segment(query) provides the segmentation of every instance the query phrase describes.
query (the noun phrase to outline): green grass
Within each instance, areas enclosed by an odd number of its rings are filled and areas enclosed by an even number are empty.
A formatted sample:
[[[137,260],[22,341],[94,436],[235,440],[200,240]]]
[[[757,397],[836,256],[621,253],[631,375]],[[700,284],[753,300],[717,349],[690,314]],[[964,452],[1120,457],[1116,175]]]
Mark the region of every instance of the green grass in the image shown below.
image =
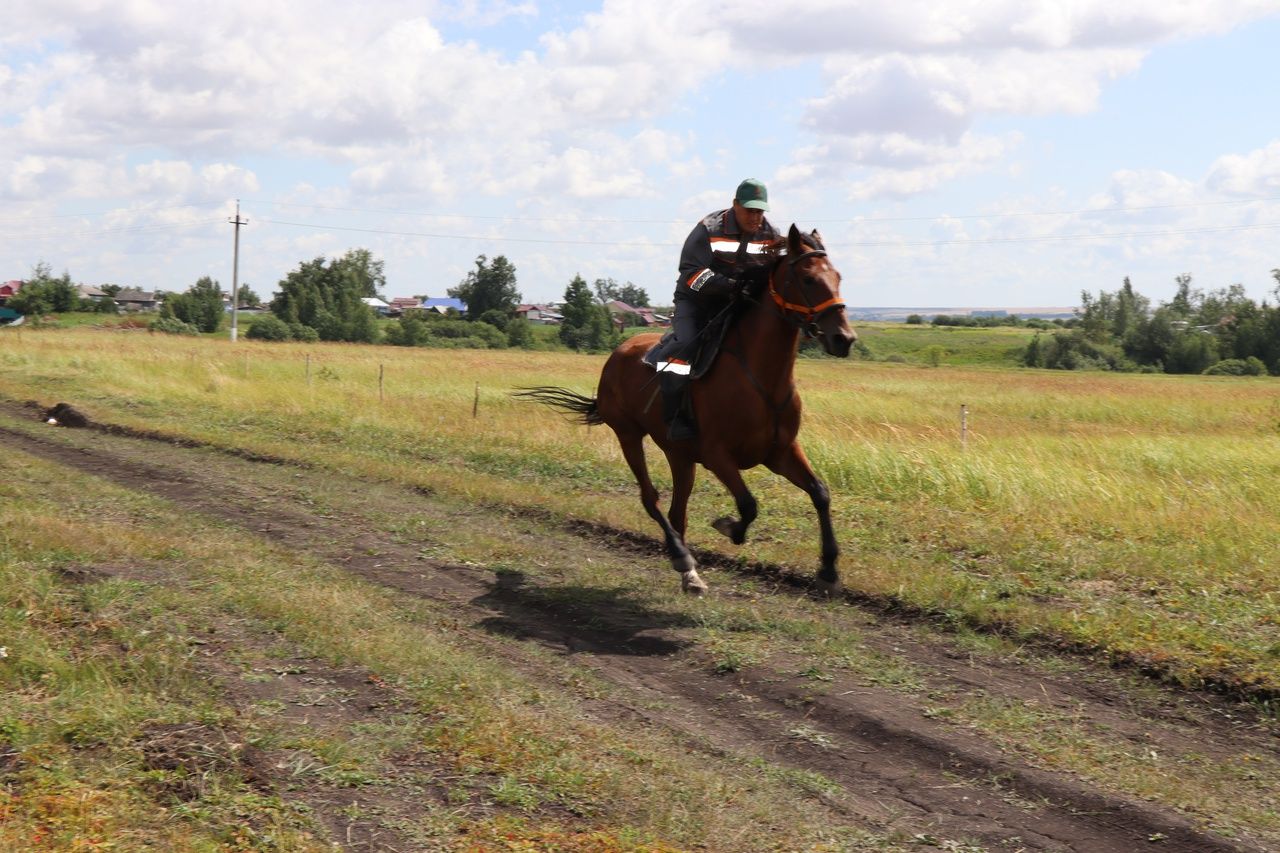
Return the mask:
[[[249,786],[228,756],[196,774],[147,767],[144,747],[158,726],[195,725],[232,733],[262,749],[289,750],[279,767],[288,782],[346,788],[384,785],[385,761],[394,753],[422,753],[437,767],[417,784],[447,788],[446,803],[410,829],[424,849],[533,849],[671,852],[702,847],[744,851],[766,836],[777,850],[810,849],[831,838],[844,850],[895,848],[853,827],[829,828],[831,815],[815,803],[814,780],[743,768],[731,755],[690,762],[684,737],[643,724],[607,724],[583,715],[580,706],[604,689],[567,661],[512,644],[508,656],[528,655],[542,678],[533,682],[460,628],[455,609],[360,582],[344,571],[246,537],[167,504],[17,454],[0,459],[0,632],[7,652],[0,662],[0,747],[19,756],[16,776],[0,775],[0,849],[91,849],[106,842],[170,850],[322,850],[304,808]],[[193,662],[192,639],[228,620],[260,633],[268,645],[237,660],[247,680],[271,680],[279,667],[270,656],[307,656],[365,669],[407,696],[412,713],[380,716],[376,725],[335,731],[284,719],[282,703],[270,699],[239,710],[229,707]],[[156,582],[114,580],[80,586],[59,579],[63,568],[112,564],[149,568]],[[482,548],[471,536],[457,547]],[[777,813],[793,815],[782,827]]]
[[[855,592],[1046,642],[1081,646],[1151,667],[1190,686],[1210,683],[1266,697],[1280,688],[1280,580],[1272,569],[1280,546],[1280,522],[1270,508],[1280,504],[1280,385],[1269,379],[1077,374],[802,359],[798,376],[806,407],[803,444],[831,489],[846,583]],[[0,336],[0,393],[14,399],[69,400],[103,420],[354,472],[463,498],[578,517],[654,534],[610,432],[573,426],[552,411],[510,399],[513,387],[557,383],[591,394],[603,357],[558,353],[406,350],[355,346],[254,345],[131,334],[57,330]],[[816,562],[816,531],[807,497],[766,472],[751,471],[747,479],[761,501],[762,516],[741,554],[811,573]],[[694,498],[691,541],[736,552],[701,523],[730,507],[721,488],[703,475]],[[922,329],[915,331],[957,338],[970,333],[1014,336],[1023,330]],[[966,441],[960,435],[960,406],[969,412]],[[666,470],[655,464],[657,482],[667,483]]]
[[[1037,330],[1014,327],[969,328],[877,322],[857,322],[855,326],[860,341],[877,361],[901,361],[917,364],[932,364],[931,349],[937,353],[936,359],[943,365],[958,366],[1018,366],[1027,343],[1035,336]]]

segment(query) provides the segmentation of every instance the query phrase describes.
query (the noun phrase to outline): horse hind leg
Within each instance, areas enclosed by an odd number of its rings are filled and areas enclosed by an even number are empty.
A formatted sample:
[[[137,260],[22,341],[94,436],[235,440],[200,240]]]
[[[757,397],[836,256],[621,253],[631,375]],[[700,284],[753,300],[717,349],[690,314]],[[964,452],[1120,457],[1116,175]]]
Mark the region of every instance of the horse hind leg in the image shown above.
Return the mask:
[[[643,436],[619,436],[619,441],[624,456],[639,486],[642,505],[647,513],[663,530],[665,548],[673,568],[681,574],[683,592],[699,595],[706,591],[708,587],[697,572],[697,563],[685,543],[683,522],[677,527],[668,516],[663,514],[658,505],[659,494],[650,477],[643,448]],[[673,495],[673,513],[680,490],[678,483]],[[684,498],[686,504],[691,482]]]

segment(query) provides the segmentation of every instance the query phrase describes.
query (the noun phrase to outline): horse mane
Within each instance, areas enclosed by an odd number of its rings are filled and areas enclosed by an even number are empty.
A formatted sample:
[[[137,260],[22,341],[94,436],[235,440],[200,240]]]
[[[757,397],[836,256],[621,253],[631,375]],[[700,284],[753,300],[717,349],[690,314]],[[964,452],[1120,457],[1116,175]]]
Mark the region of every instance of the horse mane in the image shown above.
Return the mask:
[[[763,253],[767,260],[758,267],[760,271],[748,277],[744,292],[749,298],[748,302],[753,303],[760,300],[768,286],[769,279],[776,267],[788,257],[788,236],[783,235],[776,238],[766,245]],[[800,231],[799,238],[806,250],[825,250],[820,234],[815,230],[807,234]]]

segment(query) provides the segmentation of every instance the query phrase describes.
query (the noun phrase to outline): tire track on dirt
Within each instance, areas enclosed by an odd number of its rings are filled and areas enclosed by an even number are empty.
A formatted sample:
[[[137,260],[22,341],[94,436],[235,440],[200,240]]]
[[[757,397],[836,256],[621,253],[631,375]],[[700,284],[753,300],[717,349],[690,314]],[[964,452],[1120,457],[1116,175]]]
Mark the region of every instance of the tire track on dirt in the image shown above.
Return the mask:
[[[521,574],[507,573],[497,578],[473,568],[422,560],[416,548],[389,535],[352,531],[360,527],[337,517],[318,518],[305,505],[255,485],[250,472],[263,461],[243,461],[236,484],[205,472],[207,452],[167,444],[161,454],[154,440],[64,432],[46,438],[0,427],[11,447],[206,514],[340,566],[371,581],[413,595],[466,607],[474,617],[477,638],[518,668],[530,668],[528,656],[512,650],[506,638],[515,637],[567,655],[620,688],[621,699],[598,700],[594,714],[637,716],[685,734],[693,747],[722,754],[751,756],[795,770],[815,772],[839,784],[848,795],[840,808],[857,822],[912,835],[977,840],[990,850],[1125,851],[1158,839],[1162,851],[1262,850],[1245,842],[1230,842],[1203,832],[1183,817],[1134,798],[1102,792],[1067,775],[1041,770],[1006,756],[979,735],[927,719],[902,695],[854,683],[836,684],[828,695],[812,697],[796,679],[769,668],[748,668],[729,677],[716,676],[708,656],[692,646],[688,630],[676,621],[622,607],[593,609],[590,624],[561,598],[545,596]],[[427,496],[405,492],[404,500],[430,502]],[[342,474],[311,472],[305,475],[341,480]],[[271,503],[270,521],[264,523],[263,501]]]

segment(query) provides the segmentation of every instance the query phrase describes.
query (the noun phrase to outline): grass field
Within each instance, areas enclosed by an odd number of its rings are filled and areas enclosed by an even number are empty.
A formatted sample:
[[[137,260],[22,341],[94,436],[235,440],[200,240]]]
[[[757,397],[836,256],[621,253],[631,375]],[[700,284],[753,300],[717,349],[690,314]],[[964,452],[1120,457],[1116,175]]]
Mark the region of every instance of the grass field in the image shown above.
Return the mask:
[[[1280,383],[1264,379],[1085,374],[802,360],[799,376],[806,409],[802,443],[831,488],[847,587],[864,596],[1043,641],[1079,647],[1151,667],[1187,685],[1211,684],[1267,698],[1280,687],[1280,576],[1275,572],[1280,532]],[[573,426],[550,411],[515,401],[508,394],[518,385],[557,384],[591,393],[602,357],[571,354],[285,345],[170,338],[135,332],[9,330],[0,340],[0,392],[11,398],[74,402],[100,420],[367,473],[370,477],[419,485],[470,498],[535,507],[651,533],[611,434]],[[806,497],[767,473],[750,472],[763,514],[742,554],[810,572],[816,561],[816,532]],[[729,501],[705,476],[693,500],[693,544],[726,548],[697,519],[716,517]],[[969,412],[966,442],[960,436],[960,406]]]
[[[526,658],[513,674],[491,648],[465,638],[451,609],[354,580],[334,564],[262,541],[157,500],[15,453],[0,461],[0,648],[0,849],[321,850],[306,802],[243,784],[234,752],[244,743],[284,760],[289,779],[322,782],[366,801],[421,798],[420,787],[441,791],[444,803],[411,828],[423,849],[611,851],[984,849],[957,841],[878,833],[838,819],[850,794],[820,775],[710,749],[691,762],[683,737],[644,722],[606,726],[578,710],[616,690],[576,664],[513,645],[501,654]],[[687,624],[716,674],[765,664],[802,677],[818,693],[837,674],[915,696],[923,714],[998,742],[1010,754],[1195,816],[1224,835],[1280,840],[1279,765],[1251,744],[1225,761],[1198,748],[1095,725],[1068,706],[1015,701],[986,689],[931,689],[929,672],[865,641],[859,609],[761,593],[749,579],[734,593],[686,600],[661,556],[637,577],[633,557],[592,549],[555,522],[573,518],[656,537],[609,431],[575,426],[550,410],[511,399],[512,388],[553,383],[591,394],[603,357],[549,352],[422,350],[346,345],[275,345],[86,328],[0,330],[0,398],[76,404],[95,420],[285,461],[262,494],[294,494],[322,520],[341,507],[434,559],[548,582],[527,591],[571,605],[613,600]],[[798,376],[806,407],[803,443],[831,489],[845,585],[865,601],[952,628],[960,650],[1013,659],[1060,647],[1187,685],[1221,688],[1273,716],[1280,682],[1280,520],[1280,382],[1268,379],[1071,374],[965,366],[801,359]],[[236,708],[191,666],[228,625],[260,645],[221,664],[247,683],[277,680],[297,656],[371,671],[401,691],[416,712],[328,727],[273,700]],[[703,475],[692,504],[691,544],[810,577],[817,566],[817,530],[807,498],[765,471],[747,475],[762,510],[746,546],[732,547],[705,523],[732,508],[721,487]],[[957,362],[981,363],[994,344],[985,330],[945,331]],[[228,733],[169,763],[174,726]],[[340,471],[367,485],[366,495],[299,482],[300,471]],[[411,745],[431,755],[411,784],[386,768]],[[445,516],[398,516],[405,491],[436,496]],[[120,567],[120,578],[70,585],[64,575],[84,566]],[[804,722],[781,735],[821,751],[826,734]],[[477,534],[477,506],[495,517]]]

